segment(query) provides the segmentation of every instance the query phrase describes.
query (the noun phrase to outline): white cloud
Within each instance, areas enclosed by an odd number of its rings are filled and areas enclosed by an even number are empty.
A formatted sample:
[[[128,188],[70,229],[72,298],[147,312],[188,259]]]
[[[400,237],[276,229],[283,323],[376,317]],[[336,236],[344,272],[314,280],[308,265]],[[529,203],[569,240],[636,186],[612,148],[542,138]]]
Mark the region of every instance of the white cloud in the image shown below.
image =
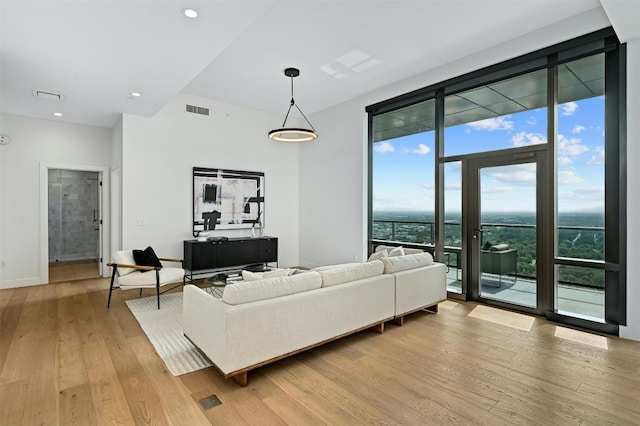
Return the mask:
[[[374,211],[433,211],[434,202],[433,197],[425,196],[423,192],[417,192],[413,194],[379,194],[375,195],[372,201]]]
[[[590,187],[585,187],[577,189],[573,191],[574,194],[583,198],[604,200],[605,189],[604,186],[592,186]]]
[[[513,192],[513,188],[509,186],[502,186],[502,187],[491,185],[492,186],[486,185],[482,185],[481,191],[483,195],[492,194],[506,194],[511,193]]]
[[[590,187],[581,187],[578,189],[567,187],[559,192],[558,197],[558,210],[563,212],[566,211],[574,211],[579,210],[583,212],[591,212],[604,213],[604,186],[592,186]]]
[[[573,171],[559,171],[558,174],[558,183],[562,185],[581,183],[585,181]]]
[[[462,189],[462,187],[461,182],[455,182],[453,183],[452,183],[445,185],[445,190],[453,190],[458,191]]]
[[[395,150],[393,146],[388,142],[380,142],[374,144],[374,150],[377,152],[381,153],[392,152]]]
[[[513,129],[514,122],[507,119],[511,116],[507,115],[507,116],[496,117],[478,121],[466,124],[476,130],[485,130],[489,131],[502,130],[509,130]]]
[[[578,134],[586,130],[584,126],[580,125],[576,125],[572,130],[573,135],[574,134]]]
[[[569,157],[565,156],[559,156],[558,159],[558,165],[567,165],[572,164],[572,161]]]
[[[528,118],[526,122],[529,125],[535,125],[537,122],[537,118],[533,116],[532,116]]]
[[[558,134],[558,153],[562,155],[571,156],[577,156],[586,152],[589,151],[589,148],[579,142],[583,141],[579,138],[568,138],[561,134]]]
[[[569,102],[562,105],[561,104],[562,111],[562,115],[567,116],[573,115],[575,113],[579,106],[576,102]]]
[[[535,185],[536,181],[536,166],[532,163],[527,163],[525,164],[506,166],[502,166],[495,169],[490,169],[487,171],[483,171],[483,177],[490,177],[499,182],[514,185]]]
[[[517,172],[503,173],[499,173],[492,175],[497,181],[514,184],[521,184],[530,185],[536,183],[536,176],[535,172],[529,171],[515,171]]]
[[[601,147],[596,147],[596,152],[592,157],[587,163],[587,165],[592,166],[599,166],[604,165],[605,159],[605,153],[603,148]]]
[[[420,155],[425,155],[429,153],[430,152],[430,148],[427,146],[423,144],[419,144],[417,149],[410,151],[413,153]]]
[[[424,183],[420,184],[420,186],[425,189],[430,191],[435,190],[435,184],[433,183]]]
[[[525,146],[547,143],[547,139],[544,135],[537,133],[519,132],[510,139],[514,147],[518,147]]]

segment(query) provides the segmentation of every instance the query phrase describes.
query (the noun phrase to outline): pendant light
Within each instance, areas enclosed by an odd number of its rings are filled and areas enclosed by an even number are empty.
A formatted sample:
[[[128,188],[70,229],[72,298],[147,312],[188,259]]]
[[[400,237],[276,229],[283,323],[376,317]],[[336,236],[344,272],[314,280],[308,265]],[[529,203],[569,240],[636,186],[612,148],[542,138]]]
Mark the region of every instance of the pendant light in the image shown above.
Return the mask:
[[[299,76],[300,72],[297,68],[288,68],[284,70],[284,75],[291,78],[291,98],[290,105],[281,128],[271,130],[268,134],[269,138],[277,141],[286,142],[302,142],[314,140],[318,137],[317,133],[305,115],[295,103],[293,95],[293,78]],[[293,106],[295,106],[310,127],[310,129],[302,128],[286,127],[286,122]]]

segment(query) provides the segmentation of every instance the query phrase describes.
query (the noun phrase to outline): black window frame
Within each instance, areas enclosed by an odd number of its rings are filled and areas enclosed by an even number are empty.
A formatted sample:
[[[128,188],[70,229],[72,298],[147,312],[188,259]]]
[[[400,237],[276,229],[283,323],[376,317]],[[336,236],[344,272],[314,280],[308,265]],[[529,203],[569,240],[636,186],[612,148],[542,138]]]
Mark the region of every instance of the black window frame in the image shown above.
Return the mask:
[[[612,28],[606,28],[595,32],[425,87],[368,106],[364,109],[368,115],[368,241],[371,248],[375,243],[373,236],[372,185],[373,169],[373,122],[375,116],[432,99],[436,101],[435,130],[435,173],[434,180],[436,187],[435,229],[436,249],[442,246],[444,231],[441,218],[444,214],[443,192],[444,163],[456,159],[443,157],[444,131],[444,100],[446,96],[541,69],[547,69],[550,77],[548,108],[551,125],[555,125],[556,99],[552,93],[557,65],[600,53],[605,54],[605,262],[595,262],[563,258],[553,255],[547,260],[544,279],[553,279],[556,265],[587,266],[605,270],[605,314],[604,323],[594,322],[549,311],[545,314],[550,320],[616,335],[620,325],[626,325],[626,256],[626,195],[627,191],[626,174],[626,45],[619,42]],[[545,203],[555,207],[555,179],[546,179],[550,182]],[[552,241],[555,237],[555,218],[550,217],[546,219],[550,229],[546,235]],[[549,158],[546,174],[555,173],[555,159]],[[550,133],[549,139],[554,147],[556,135]],[[442,261],[443,255],[436,250],[436,260]],[[554,156],[554,149],[549,149],[549,157]]]

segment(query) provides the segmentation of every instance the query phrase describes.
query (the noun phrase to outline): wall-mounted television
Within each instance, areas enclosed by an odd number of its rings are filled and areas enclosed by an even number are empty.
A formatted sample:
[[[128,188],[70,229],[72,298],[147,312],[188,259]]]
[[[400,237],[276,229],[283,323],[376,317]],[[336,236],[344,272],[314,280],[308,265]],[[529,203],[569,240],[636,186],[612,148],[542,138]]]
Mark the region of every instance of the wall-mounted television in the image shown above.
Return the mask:
[[[260,228],[264,226],[265,189],[263,172],[243,171],[194,167],[193,172],[193,232],[195,237],[201,232],[217,230],[251,228]]]

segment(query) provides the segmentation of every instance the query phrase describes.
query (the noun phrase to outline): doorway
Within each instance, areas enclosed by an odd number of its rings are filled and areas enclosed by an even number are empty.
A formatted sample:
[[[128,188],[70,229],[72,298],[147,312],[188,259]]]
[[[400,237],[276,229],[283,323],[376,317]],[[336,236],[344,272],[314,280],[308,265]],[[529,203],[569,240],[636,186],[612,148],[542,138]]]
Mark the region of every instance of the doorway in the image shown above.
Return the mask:
[[[539,232],[540,219],[538,213],[541,200],[540,180],[543,157],[532,152],[518,155],[484,156],[463,161],[463,198],[468,208],[463,210],[464,248],[466,252],[467,286],[469,299],[528,312],[542,313],[542,300],[537,268]]]
[[[485,153],[460,157],[445,168],[445,184],[450,186],[454,182],[461,181],[460,197],[452,196],[446,197],[443,204],[451,206],[451,210],[445,212],[444,231],[444,261],[447,265],[447,284],[450,297],[474,301],[539,315],[551,308],[551,285],[544,286],[546,272],[544,258],[545,250],[550,250],[549,244],[550,238],[544,239],[545,233],[549,231],[548,216],[549,207],[545,205],[544,188],[547,183],[544,176],[545,154],[542,150],[522,151],[507,154]],[[458,205],[461,212],[455,213]]]
[[[101,223],[100,204],[100,177],[98,172],[49,168],[48,173],[48,246],[49,282],[70,281],[98,277],[100,273],[99,259],[100,255],[100,227]]]

